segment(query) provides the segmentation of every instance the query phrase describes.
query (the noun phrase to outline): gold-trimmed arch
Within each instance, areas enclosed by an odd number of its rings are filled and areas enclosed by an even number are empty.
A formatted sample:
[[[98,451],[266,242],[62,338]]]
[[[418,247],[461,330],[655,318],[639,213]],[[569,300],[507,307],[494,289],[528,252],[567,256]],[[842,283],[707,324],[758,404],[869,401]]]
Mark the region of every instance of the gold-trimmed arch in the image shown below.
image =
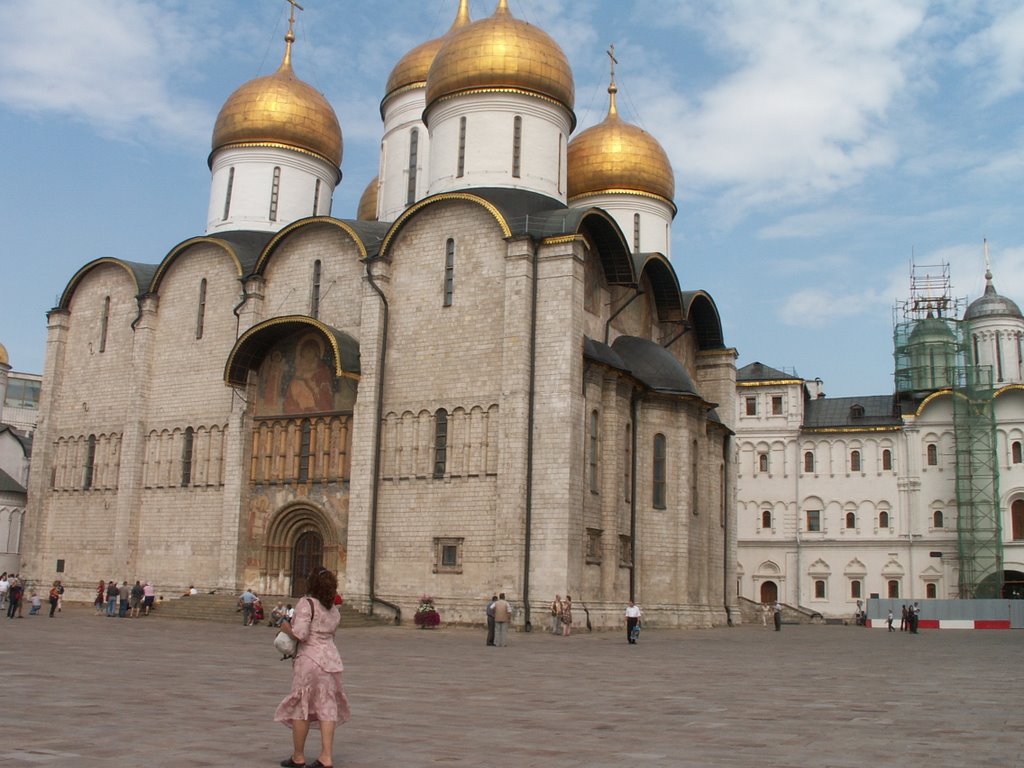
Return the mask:
[[[936,391],[927,396],[918,406],[914,414],[915,418],[921,416],[927,406],[933,401],[940,397],[947,396],[952,396],[953,390],[947,387]]]
[[[253,274],[261,274],[272,256],[284,240],[298,230],[307,227],[323,224],[333,226],[347,234],[357,247],[360,260],[366,260],[368,253],[367,248],[362,238],[350,224],[345,221],[328,216],[315,216],[297,220],[278,231],[263,249],[253,269]]]
[[[1024,384],[1019,384],[1016,383],[1003,386],[997,389],[994,393],[993,397],[998,397],[1012,391],[1020,391],[1024,392]]]
[[[102,265],[109,264],[120,267],[126,271],[135,288],[133,296],[138,296],[140,292],[140,285],[139,276],[132,264],[116,257],[101,257],[90,262],[83,266],[72,276],[61,295],[57,307],[63,310],[68,309],[73,295],[79,285],[89,272]]]
[[[512,231],[503,214],[494,204],[479,196],[464,192],[450,192],[436,194],[423,199],[406,209],[392,225],[385,236],[380,249],[380,258],[388,258],[390,247],[395,238],[408,221],[421,210],[431,205],[445,201],[456,200],[471,202],[485,209],[495,220],[501,229],[504,238],[512,237]]]
[[[240,260],[234,249],[228,241],[208,236],[198,236],[186,240],[180,243],[171,250],[158,265],[156,272],[151,280],[147,289],[151,293],[157,293],[160,284],[171,264],[189,248],[195,245],[204,244],[210,244],[220,248],[232,259],[238,277],[243,277],[243,268]]]
[[[229,386],[245,387],[247,380],[248,372],[257,368],[266,354],[277,341],[302,329],[313,329],[321,334],[330,348],[335,377],[351,379],[358,382],[361,377],[358,342],[346,333],[308,316],[298,315],[289,315],[270,319],[257,324],[245,331],[236,341],[229,354],[225,368],[224,381]]]

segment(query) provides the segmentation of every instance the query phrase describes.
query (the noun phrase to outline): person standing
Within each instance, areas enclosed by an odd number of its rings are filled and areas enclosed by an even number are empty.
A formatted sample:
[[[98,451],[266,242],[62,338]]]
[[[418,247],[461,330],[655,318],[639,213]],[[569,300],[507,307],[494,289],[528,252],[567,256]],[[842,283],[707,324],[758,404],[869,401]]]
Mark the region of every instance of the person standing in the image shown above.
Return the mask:
[[[506,598],[505,593],[501,592],[497,600],[493,605],[495,632],[494,645],[498,647],[507,647],[507,634],[512,612],[511,607]]]
[[[774,605],[773,609],[774,631],[781,631],[782,619],[782,604],[777,600]]]
[[[568,637],[571,633],[571,628],[573,619],[572,614],[572,600],[570,595],[568,594],[562,604],[562,611],[560,617],[562,628],[562,637]]]
[[[8,594],[8,607],[7,614],[8,618],[12,619],[16,616],[21,617],[21,604],[23,596],[24,588],[19,579],[12,577],[10,581],[10,586]]]
[[[250,622],[250,618],[252,614],[253,606],[253,602],[255,599],[255,594],[247,587],[245,591],[239,596],[239,603],[242,610],[242,616],[243,626],[248,626]]]
[[[910,632],[914,634],[918,634],[918,629],[920,609],[919,603],[916,600],[908,611],[908,615],[910,627]]]
[[[902,608],[900,627],[900,632],[903,632],[907,630],[908,620],[908,609],[905,603]]]
[[[144,596],[144,589],[140,581],[137,580],[131,590],[130,595],[130,601],[131,617],[134,618],[138,617]]]
[[[143,615],[147,617],[154,604],[155,598],[155,588],[151,582],[147,581],[143,586]]]
[[[125,618],[128,614],[130,596],[131,590],[126,580],[124,580],[119,590],[119,618]]]
[[[106,586],[104,581],[100,580],[96,589],[96,595],[94,601],[94,606],[96,615],[101,615],[104,613],[105,599],[105,594]]]
[[[495,646],[495,628],[494,607],[498,599],[498,595],[493,595],[486,606],[487,630],[486,646]]]
[[[116,606],[119,590],[115,581],[111,580],[107,583],[106,592],[106,599],[107,603],[106,614],[107,617],[112,617],[116,616]]]
[[[767,603],[761,603],[761,612],[762,626],[767,629],[768,627],[768,616],[770,612],[770,609]]]
[[[561,596],[557,594],[556,595],[550,606],[551,614],[551,631],[553,635],[557,635],[561,634],[561,622],[560,618],[562,611],[562,603]]]
[[[0,609],[2,611],[10,588],[10,583],[7,572],[3,572],[0,576]]]
[[[634,636],[634,630],[639,626],[641,617],[641,612],[638,606],[636,606],[633,600],[630,600],[625,611],[627,639],[630,644],[636,644],[636,639]]]
[[[894,615],[891,606],[888,611],[887,618],[887,632],[895,632],[893,625],[894,619]]]
[[[299,642],[293,661],[293,678],[290,692],[277,708],[274,718],[292,729],[293,753],[279,764],[285,768],[297,768],[305,765],[304,750],[311,723],[321,730],[321,750],[318,759],[309,768],[333,768],[333,742],[336,726],[349,720],[350,711],[342,680],[343,664],[335,642],[335,636],[341,617],[333,601],[338,586],[336,575],[325,568],[317,568],[308,576],[307,583],[310,592],[296,606],[294,619],[282,621],[281,630]]]
[[[60,599],[60,581],[55,581],[49,592],[49,605],[50,603],[49,617],[53,618],[57,610]]]

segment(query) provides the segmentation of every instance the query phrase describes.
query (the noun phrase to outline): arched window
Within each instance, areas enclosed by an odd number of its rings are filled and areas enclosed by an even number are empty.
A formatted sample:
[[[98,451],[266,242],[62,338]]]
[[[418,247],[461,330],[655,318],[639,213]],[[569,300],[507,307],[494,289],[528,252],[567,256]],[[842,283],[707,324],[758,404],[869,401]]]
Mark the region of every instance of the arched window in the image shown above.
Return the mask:
[[[666,509],[666,439],[663,434],[659,433],[654,436],[653,447],[652,505],[657,509]]]
[[[758,472],[769,472],[769,457],[767,453],[758,453]]]
[[[1022,444],[1020,441],[1016,441],[1011,444],[1012,463],[1016,464],[1020,464],[1024,458],[1022,455]]]
[[[408,165],[407,194],[406,205],[412,205],[416,200],[417,171],[418,163],[418,128],[413,128],[410,133],[409,163]]]
[[[514,119],[513,142],[512,173],[513,178],[520,178],[521,174],[521,158],[522,136],[522,118],[516,115]]]
[[[936,444],[928,444],[926,451],[927,457],[927,464],[930,466],[936,466],[938,463],[938,449]]]
[[[314,194],[313,199],[312,213],[315,217],[318,214],[321,191],[321,181],[319,178],[315,180]]]
[[[435,414],[434,455],[434,461],[433,478],[439,479],[444,477],[446,470],[446,461],[448,416],[447,411],[443,409],[438,409]]]
[[[109,296],[105,296],[104,300],[101,318],[101,322],[99,346],[99,353],[105,352],[107,340],[109,322],[110,308],[111,301]]]
[[[591,493],[599,493],[598,478],[598,442],[599,413],[595,410],[591,413],[590,422],[589,449],[589,485]]]
[[[850,455],[850,468],[852,472],[861,472],[861,455],[859,450],[853,450]]]
[[[457,171],[456,176],[461,179],[465,173],[465,159],[466,145],[467,123],[467,118],[464,116],[460,118],[457,163]]]
[[[1016,541],[1024,540],[1024,500],[1018,499],[1013,502],[1011,508],[1011,531],[1012,539]]]
[[[182,450],[181,486],[186,487],[190,485],[192,481],[192,468],[194,444],[194,430],[191,426],[185,429]]]
[[[937,586],[934,582],[926,583],[926,598],[931,599],[935,599],[937,596]]]
[[[277,221],[277,219],[281,171],[280,167],[274,167],[273,171],[272,186],[270,199],[269,216],[270,221]]]
[[[944,527],[944,516],[942,510],[935,510],[933,513],[933,528],[940,529]]]
[[[852,529],[856,528],[856,516],[854,512],[848,512],[845,516],[845,527],[848,529]]]
[[[446,243],[444,279],[443,290],[443,307],[451,307],[453,302],[455,244],[453,239],[448,239]]]
[[[207,280],[204,278],[200,281],[195,335],[195,339],[201,339],[204,331],[205,315],[206,300],[207,284]]]
[[[770,510],[763,510],[761,516],[761,527],[764,529],[770,529],[772,526],[772,514]]]
[[[234,167],[229,168],[222,219],[225,222],[229,217],[235,171]]]
[[[888,529],[890,526],[890,517],[888,511],[880,511],[878,519],[878,524],[880,529]]]
[[[857,599],[861,598],[862,592],[862,584],[860,580],[856,579],[850,581],[850,594],[851,598]]]
[[[894,580],[888,580],[887,585],[887,597],[891,599],[899,598],[900,587],[899,580],[892,579]]]
[[[892,454],[890,449],[884,449],[882,453],[882,469],[885,471],[892,471]]]
[[[826,581],[819,579],[819,580],[815,580],[814,584],[815,598],[818,599],[826,599]]]
[[[633,219],[633,244],[635,253],[639,253],[640,249],[640,235],[641,219],[639,213],[635,213]]]
[[[96,444],[97,440],[94,434],[88,437],[86,454],[84,471],[83,486],[84,489],[89,489],[93,486],[95,463]]]
[[[321,285],[322,263],[320,259],[314,260],[313,268],[311,294],[310,303],[310,315],[314,318],[318,318],[321,293]]]
[[[804,453],[803,461],[804,465],[804,473],[813,473],[815,468],[815,460],[814,453],[810,451]]]

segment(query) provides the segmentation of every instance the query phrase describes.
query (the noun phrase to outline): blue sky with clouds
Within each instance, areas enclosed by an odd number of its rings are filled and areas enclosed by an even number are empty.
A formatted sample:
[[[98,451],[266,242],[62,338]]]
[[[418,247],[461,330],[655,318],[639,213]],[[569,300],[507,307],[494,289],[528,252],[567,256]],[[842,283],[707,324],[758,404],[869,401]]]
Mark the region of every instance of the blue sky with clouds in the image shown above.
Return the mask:
[[[997,289],[1024,304],[1024,8],[1018,1],[980,3],[866,0],[856,2],[652,0],[510,0],[513,14],[545,29],[566,50],[576,78],[579,131],[605,117],[608,45],[616,45],[620,112],[661,140],[675,167],[679,211],[674,228],[673,261],[684,288],[710,291],[722,315],[727,344],[737,347],[740,365],[755,361],[824,380],[829,395],[883,394],[892,391],[892,306],[908,292],[910,266],[950,262],[954,295],[976,298],[983,288],[982,238],[988,238]],[[237,85],[274,70],[281,60],[288,5],[284,0],[46,0],[0,0],[0,136],[3,153],[0,337],[16,371],[43,371],[46,314],[78,267],[103,255],[156,263],[179,241],[203,232],[207,208],[209,140],[217,111]],[[334,216],[353,218],[359,195],[377,170],[382,88],[393,64],[412,47],[447,30],[457,0],[303,0],[294,59],[297,74],[325,94],[334,106],[345,134],[344,180],[334,196]],[[491,14],[497,0],[472,0],[473,18]]]

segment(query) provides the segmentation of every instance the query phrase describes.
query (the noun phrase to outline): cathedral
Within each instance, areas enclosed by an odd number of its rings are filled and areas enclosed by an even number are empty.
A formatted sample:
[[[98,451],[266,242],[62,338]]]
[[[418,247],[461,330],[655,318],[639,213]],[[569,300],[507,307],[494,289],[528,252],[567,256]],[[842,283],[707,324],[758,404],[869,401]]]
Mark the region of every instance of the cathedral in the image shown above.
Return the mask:
[[[148,579],[169,596],[187,588],[300,595],[311,567],[337,569],[347,603],[374,614],[408,618],[424,594],[432,596],[446,622],[481,622],[485,598],[503,590],[515,604],[521,629],[546,621],[552,596],[569,593],[592,626],[621,626],[625,601],[635,598],[652,626],[711,626],[726,623],[736,604],[735,447],[736,353],[725,344],[716,304],[704,290],[682,287],[670,257],[675,191],[673,167],[658,140],[618,115],[613,68],[605,120],[575,135],[574,80],[566,55],[548,33],[515,17],[502,0],[490,16],[473,21],[463,0],[448,31],[399,58],[383,89],[379,176],[368,184],[354,218],[334,216],[331,196],[342,178],[343,130],[332,105],[295,73],[294,3],[279,68],[238,87],[223,104],[211,134],[209,206],[205,230],[146,263],[99,257],[72,274],[48,319],[47,351],[30,477],[21,570],[39,579],[61,578],[81,598],[101,579]]]

